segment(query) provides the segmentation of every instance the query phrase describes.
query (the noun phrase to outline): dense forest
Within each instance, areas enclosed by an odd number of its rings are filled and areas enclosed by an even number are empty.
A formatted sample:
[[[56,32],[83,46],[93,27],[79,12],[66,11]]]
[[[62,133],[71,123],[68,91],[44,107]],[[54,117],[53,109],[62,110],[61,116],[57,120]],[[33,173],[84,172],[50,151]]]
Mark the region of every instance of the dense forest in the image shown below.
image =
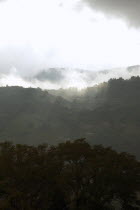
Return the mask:
[[[52,90],[44,91],[40,89],[16,87],[0,87],[0,141],[11,141],[20,144],[24,143],[30,145],[37,145],[44,142],[53,145],[63,141],[82,138],[86,138],[89,143],[94,144],[101,144],[105,146],[111,146],[118,151],[125,151],[130,153],[136,155],[139,160],[140,156],[139,152],[140,144],[140,77],[133,77],[129,80],[119,79],[112,79],[107,82],[79,91],[75,89],[62,90],[64,89],[56,90]]]
[[[46,144],[35,146],[7,143],[9,142],[0,143],[0,209],[3,210],[117,210],[138,210],[140,206],[139,194],[140,188],[140,163],[135,158],[135,157],[127,153],[119,153],[109,147],[104,147],[100,145],[96,145],[92,146],[83,139],[72,141],[68,141],[55,146],[50,146]]]

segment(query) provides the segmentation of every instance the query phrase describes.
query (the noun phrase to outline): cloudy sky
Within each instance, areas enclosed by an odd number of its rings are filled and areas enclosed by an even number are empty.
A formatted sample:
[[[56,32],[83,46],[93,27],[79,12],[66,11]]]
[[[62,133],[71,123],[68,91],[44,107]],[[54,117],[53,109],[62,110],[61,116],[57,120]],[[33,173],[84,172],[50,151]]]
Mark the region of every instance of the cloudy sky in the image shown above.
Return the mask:
[[[69,69],[67,75],[71,72],[73,76],[69,85],[70,86],[76,85],[78,74],[73,73],[71,69],[80,69],[94,71],[123,67],[140,64],[140,13],[140,0],[0,0],[0,75],[0,85],[7,84],[16,84],[28,86],[28,82],[22,79],[26,77],[32,77],[44,69],[53,68],[64,68]]]

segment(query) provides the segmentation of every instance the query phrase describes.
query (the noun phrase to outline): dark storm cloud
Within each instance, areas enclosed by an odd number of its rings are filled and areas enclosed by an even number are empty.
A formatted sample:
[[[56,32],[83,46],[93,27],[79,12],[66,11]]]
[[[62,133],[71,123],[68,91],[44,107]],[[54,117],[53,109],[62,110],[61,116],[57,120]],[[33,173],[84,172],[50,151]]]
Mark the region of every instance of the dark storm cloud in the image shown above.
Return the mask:
[[[131,26],[140,27],[140,0],[81,0],[86,3],[92,8],[98,11],[100,11],[107,15],[111,15],[117,17],[125,19]]]

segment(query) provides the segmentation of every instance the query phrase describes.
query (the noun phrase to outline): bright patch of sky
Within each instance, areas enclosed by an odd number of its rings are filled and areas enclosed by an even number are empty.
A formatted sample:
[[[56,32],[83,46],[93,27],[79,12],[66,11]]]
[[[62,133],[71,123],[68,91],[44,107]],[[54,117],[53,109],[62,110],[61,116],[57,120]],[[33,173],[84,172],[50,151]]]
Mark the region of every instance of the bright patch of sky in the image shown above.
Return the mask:
[[[71,0],[64,1],[54,0],[9,0],[0,4],[0,49],[6,48],[6,50],[10,48],[16,51],[20,49],[26,49],[25,52],[29,57],[33,56],[29,54],[35,54],[36,59],[45,66],[59,66],[75,67],[87,69],[98,69],[111,67],[131,65],[140,63],[139,59],[140,47],[140,32],[133,28],[129,28],[123,21],[115,19],[110,19],[99,13],[94,12],[88,8],[80,6],[79,1]],[[22,56],[18,59],[22,59]]]
[[[0,3],[0,73],[11,72],[11,68],[15,68],[17,73],[21,76],[31,76],[46,68],[53,67],[79,68],[83,69],[94,70],[92,71],[110,68],[114,68],[132,65],[140,64],[139,54],[140,56],[140,33],[139,29],[130,27],[122,20],[108,17],[85,6],[83,6],[80,0],[8,0]]]

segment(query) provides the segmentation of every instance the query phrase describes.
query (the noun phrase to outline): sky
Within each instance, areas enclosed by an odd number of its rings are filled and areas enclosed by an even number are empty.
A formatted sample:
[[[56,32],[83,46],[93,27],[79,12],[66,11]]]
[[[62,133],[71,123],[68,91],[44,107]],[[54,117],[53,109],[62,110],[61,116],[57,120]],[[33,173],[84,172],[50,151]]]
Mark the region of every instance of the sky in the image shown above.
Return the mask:
[[[70,86],[75,86],[79,87],[81,82],[80,78],[79,69],[83,69],[86,73],[87,70],[94,72],[106,69],[114,69],[120,71],[121,67],[122,76],[127,66],[138,65],[140,64],[140,13],[140,0],[64,0],[1,0],[0,3],[0,85],[17,85],[29,86],[31,81],[24,79],[34,77],[44,70],[49,71],[50,68],[65,68],[65,74],[67,78],[63,77],[63,81],[65,78],[65,83],[60,83],[56,76],[55,86],[54,81],[50,80],[46,81],[45,86],[43,81],[43,87],[55,88]],[[34,81],[34,87],[38,85],[42,87],[40,81]],[[88,86],[88,80],[83,80],[86,81],[82,87]]]

